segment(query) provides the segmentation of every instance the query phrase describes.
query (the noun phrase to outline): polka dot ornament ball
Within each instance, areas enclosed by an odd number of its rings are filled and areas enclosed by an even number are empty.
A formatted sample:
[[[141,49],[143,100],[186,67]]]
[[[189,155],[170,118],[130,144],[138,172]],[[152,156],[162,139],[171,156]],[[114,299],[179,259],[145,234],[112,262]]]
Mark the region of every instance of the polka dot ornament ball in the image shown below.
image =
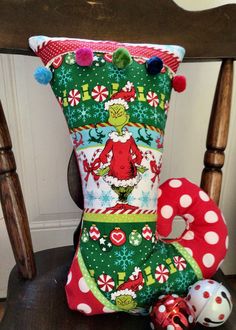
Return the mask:
[[[228,318],[232,310],[232,303],[231,296],[229,292],[222,284],[217,282],[213,280],[200,280],[193,285],[190,289],[186,299],[188,304],[193,310],[195,314],[196,321],[205,326],[210,327],[214,327],[221,326]]]

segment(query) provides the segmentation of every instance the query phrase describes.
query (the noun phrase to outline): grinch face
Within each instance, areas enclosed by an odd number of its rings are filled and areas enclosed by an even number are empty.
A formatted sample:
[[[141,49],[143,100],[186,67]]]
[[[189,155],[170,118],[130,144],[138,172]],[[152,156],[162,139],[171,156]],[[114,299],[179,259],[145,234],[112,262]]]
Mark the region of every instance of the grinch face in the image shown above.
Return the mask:
[[[120,104],[114,104],[109,107],[109,115],[108,122],[113,126],[116,128],[123,128],[129,121],[130,116],[126,113],[126,110],[124,106]]]
[[[130,310],[135,308],[137,304],[133,298],[132,296],[128,295],[122,295],[124,296],[120,296],[116,298],[116,305],[122,309],[125,310]]]

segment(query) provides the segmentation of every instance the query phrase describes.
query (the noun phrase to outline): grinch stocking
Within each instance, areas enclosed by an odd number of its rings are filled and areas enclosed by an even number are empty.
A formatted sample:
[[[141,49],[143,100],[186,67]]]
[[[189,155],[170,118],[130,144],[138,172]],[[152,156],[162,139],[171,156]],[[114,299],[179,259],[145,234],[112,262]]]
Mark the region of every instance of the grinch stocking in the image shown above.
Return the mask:
[[[84,208],[82,231],[78,248],[74,257],[68,277],[66,291],[69,307],[89,315],[119,311],[126,311],[134,313],[146,313],[151,305],[159,295],[172,292],[179,294],[185,293],[189,285],[206,275],[211,275],[225,255],[225,248],[221,248],[227,233],[219,210],[199,188],[181,179],[171,180],[160,188],[160,233],[163,237],[170,232],[173,217],[177,214],[182,215],[187,222],[186,232],[179,242],[166,243],[156,237],[157,204],[159,177],[161,168],[164,131],[167,117],[172,86],[179,92],[185,88],[185,79],[174,75],[184,54],[183,48],[175,46],[124,44],[109,42],[62,38],[30,37],[30,46],[43,61],[47,68],[36,69],[35,78],[44,85],[50,81],[53,90],[62,108],[68,124],[82,179],[85,209]],[[196,247],[203,238],[204,243],[198,252]],[[214,223],[215,230],[207,228]],[[197,212],[199,206],[204,213]]]

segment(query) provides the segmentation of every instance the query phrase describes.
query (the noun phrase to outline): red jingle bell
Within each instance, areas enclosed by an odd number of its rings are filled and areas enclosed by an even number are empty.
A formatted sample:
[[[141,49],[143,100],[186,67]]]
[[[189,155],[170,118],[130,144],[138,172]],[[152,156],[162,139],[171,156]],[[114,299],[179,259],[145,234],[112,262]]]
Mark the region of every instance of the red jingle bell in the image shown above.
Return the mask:
[[[194,324],[194,313],[190,306],[189,307],[187,303],[184,298],[182,298],[174,294],[169,295],[161,296],[153,307],[150,313],[151,321],[151,325],[152,329],[156,329],[161,327],[167,329],[180,330],[193,328]]]

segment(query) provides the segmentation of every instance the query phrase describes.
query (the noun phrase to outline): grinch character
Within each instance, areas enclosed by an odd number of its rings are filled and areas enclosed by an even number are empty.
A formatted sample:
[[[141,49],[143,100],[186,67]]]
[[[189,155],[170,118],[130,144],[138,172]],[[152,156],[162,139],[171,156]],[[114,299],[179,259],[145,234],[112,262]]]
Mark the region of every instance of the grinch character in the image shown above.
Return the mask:
[[[106,102],[105,108],[109,113],[108,122],[117,130],[110,133],[106,144],[99,157],[99,161],[104,165],[97,171],[98,175],[103,177],[105,181],[110,185],[112,189],[118,196],[118,203],[114,206],[107,209],[118,210],[122,209],[129,210],[134,210],[139,207],[128,204],[127,198],[141,179],[141,174],[147,170],[141,163],[143,158],[142,153],[139,149],[131,133],[124,127],[129,121],[130,117],[127,111],[129,107],[128,102],[134,101],[136,95],[134,87],[132,83],[128,81],[126,85],[123,89],[112,96],[110,101]]]
[[[139,291],[143,288],[144,284],[144,279],[140,268],[139,267],[135,267],[134,271],[126,282],[122,284],[118,287],[116,292],[112,294],[111,299],[115,301],[115,304],[119,307],[124,310],[129,310],[134,309],[137,305],[136,301],[135,300],[136,296],[135,292]]]

